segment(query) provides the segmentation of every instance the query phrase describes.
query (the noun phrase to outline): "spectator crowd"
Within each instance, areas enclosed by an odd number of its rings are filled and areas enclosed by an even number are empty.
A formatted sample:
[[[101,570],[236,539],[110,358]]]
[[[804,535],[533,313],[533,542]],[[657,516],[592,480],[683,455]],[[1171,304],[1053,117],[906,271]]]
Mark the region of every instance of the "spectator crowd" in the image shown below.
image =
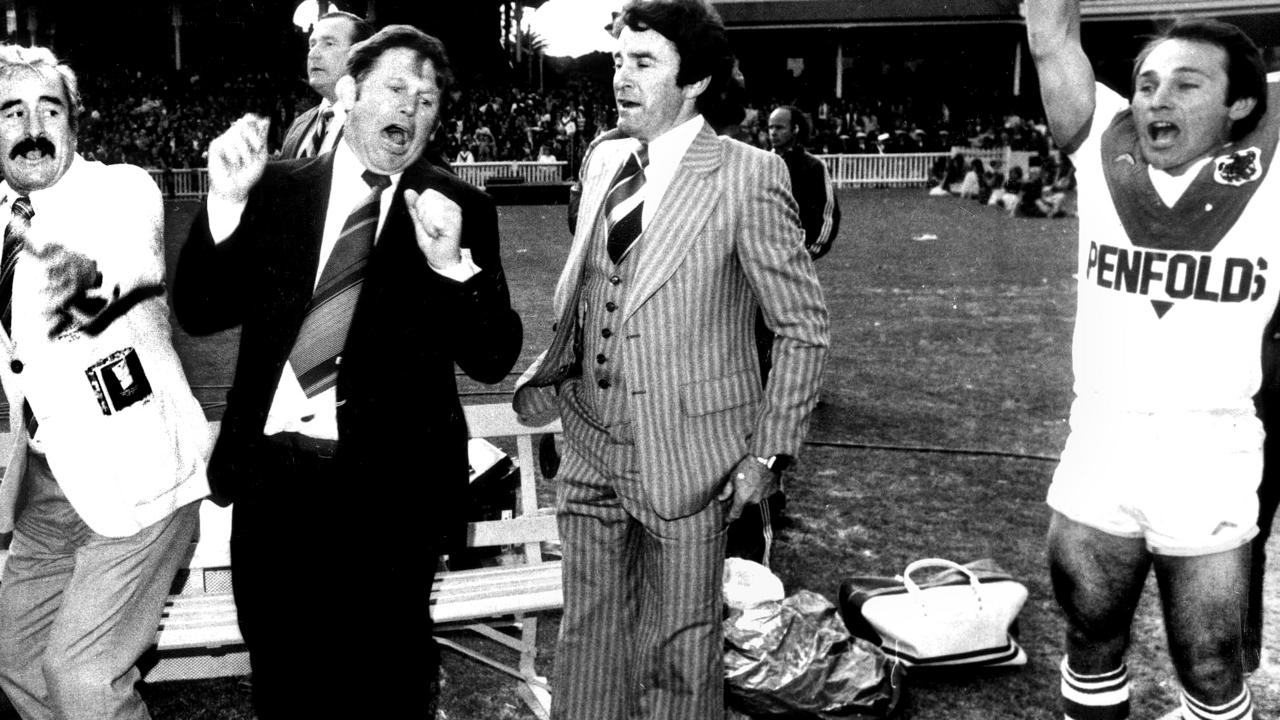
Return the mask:
[[[259,73],[217,75],[212,72],[163,74],[113,70],[81,75],[86,109],[80,130],[79,150],[87,157],[110,163],[127,162],[151,168],[172,169],[203,167],[208,144],[219,132],[247,111],[272,118],[271,146],[278,149],[284,130],[297,114],[314,103],[314,95],[303,78]],[[591,140],[616,123],[611,90],[606,80],[570,79],[558,88],[542,90],[514,87],[456,87],[444,111],[436,141],[437,151],[451,162],[566,160],[573,174]],[[804,148],[814,154],[940,152],[961,148],[1009,148],[1049,158],[1050,144],[1045,123],[1008,113],[957,121],[942,107],[936,117],[926,117],[900,105],[864,98],[824,101],[815,106],[799,105],[811,118],[813,131],[804,140]],[[767,122],[771,108],[792,103],[793,97],[749,98],[737,137],[762,148],[769,148]]]

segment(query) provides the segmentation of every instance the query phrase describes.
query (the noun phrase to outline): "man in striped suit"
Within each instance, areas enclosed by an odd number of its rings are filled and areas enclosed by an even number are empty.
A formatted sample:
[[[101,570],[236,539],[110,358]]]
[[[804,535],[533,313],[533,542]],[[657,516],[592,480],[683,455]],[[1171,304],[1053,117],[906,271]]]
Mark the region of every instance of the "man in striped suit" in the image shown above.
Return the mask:
[[[818,391],[828,343],[827,314],[781,158],[717,135],[702,116],[732,72],[732,57],[720,18],[705,0],[632,0],[617,19],[614,87],[623,138],[600,143],[585,169],[580,218],[565,269],[555,291],[556,330],[549,348],[518,382],[514,406],[528,422],[562,416],[566,449],[557,478],[557,509],[564,553],[565,605],[556,657],[553,714],[557,719],[694,718],[715,720],[724,716],[721,619],[721,584],[726,524],[776,486],[782,466],[799,450]],[[754,316],[758,305],[776,336],[771,382],[762,390],[754,341]]]

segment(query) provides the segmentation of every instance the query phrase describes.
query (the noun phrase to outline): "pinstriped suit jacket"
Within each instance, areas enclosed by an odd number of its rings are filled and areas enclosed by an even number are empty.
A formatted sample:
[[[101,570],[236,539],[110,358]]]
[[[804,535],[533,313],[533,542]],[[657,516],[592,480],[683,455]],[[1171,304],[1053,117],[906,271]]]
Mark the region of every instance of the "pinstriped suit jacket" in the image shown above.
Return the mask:
[[[626,339],[624,368],[644,486],[653,509],[664,518],[683,517],[705,508],[735,463],[745,455],[797,454],[807,430],[810,414],[817,401],[829,338],[826,306],[807,251],[785,164],[779,157],[717,135],[705,124],[691,145],[642,238],[634,282],[621,302],[619,334]],[[570,252],[555,292],[556,333],[550,346],[519,380],[513,404],[522,418],[539,423],[560,412],[555,390],[574,364],[572,338],[579,311],[577,294],[589,245],[610,182],[633,146],[627,141],[601,143],[585,170],[580,219]],[[773,371],[767,389],[762,392],[754,339],[754,315],[758,303],[775,335]]]

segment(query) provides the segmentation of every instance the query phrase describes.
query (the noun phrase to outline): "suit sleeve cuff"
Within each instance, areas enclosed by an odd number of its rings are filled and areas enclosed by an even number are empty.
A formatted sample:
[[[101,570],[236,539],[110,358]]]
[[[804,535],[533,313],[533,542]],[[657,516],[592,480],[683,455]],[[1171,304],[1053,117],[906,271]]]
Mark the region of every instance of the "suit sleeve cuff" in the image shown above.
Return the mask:
[[[239,225],[246,203],[231,201],[210,192],[207,199],[208,220],[210,235],[215,244],[223,242],[233,234]]]
[[[438,274],[457,282],[465,282],[479,273],[482,269],[474,263],[469,249],[463,247],[460,251],[461,255],[461,261],[445,268],[439,268],[431,265],[432,270]]]

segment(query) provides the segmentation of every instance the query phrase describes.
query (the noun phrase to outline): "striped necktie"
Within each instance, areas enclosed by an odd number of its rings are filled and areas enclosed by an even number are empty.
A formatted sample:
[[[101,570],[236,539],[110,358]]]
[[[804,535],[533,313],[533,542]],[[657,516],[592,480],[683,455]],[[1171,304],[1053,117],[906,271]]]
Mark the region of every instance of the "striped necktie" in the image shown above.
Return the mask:
[[[12,313],[12,293],[14,276],[17,262],[25,245],[25,236],[35,212],[27,195],[17,197],[11,205],[12,216],[4,232],[3,249],[0,253],[0,304],[4,308],[0,313],[0,323],[6,333],[10,333]]]
[[[642,231],[643,196],[641,192],[645,183],[644,169],[648,163],[647,144],[641,144],[640,148],[630,155],[615,177],[606,197],[605,206],[608,226],[607,247],[610,260],[616,264],[620,263]]]
[[[391,184],[389,177],[366,170],[362,177],[372,190],[349,215],[320,277],[289,358],[290,363],[306,395],[312,397],[336,385],[339,358],[344,349],[374,243],[380,212],[380,199],[382,191]]]
[[[313,131],[308,143],[301,146],[298,157],[313,157],[320,154],[325,138],[328,126],[334,115],[332,108],[327,108],[319,113],[314,126]]]

